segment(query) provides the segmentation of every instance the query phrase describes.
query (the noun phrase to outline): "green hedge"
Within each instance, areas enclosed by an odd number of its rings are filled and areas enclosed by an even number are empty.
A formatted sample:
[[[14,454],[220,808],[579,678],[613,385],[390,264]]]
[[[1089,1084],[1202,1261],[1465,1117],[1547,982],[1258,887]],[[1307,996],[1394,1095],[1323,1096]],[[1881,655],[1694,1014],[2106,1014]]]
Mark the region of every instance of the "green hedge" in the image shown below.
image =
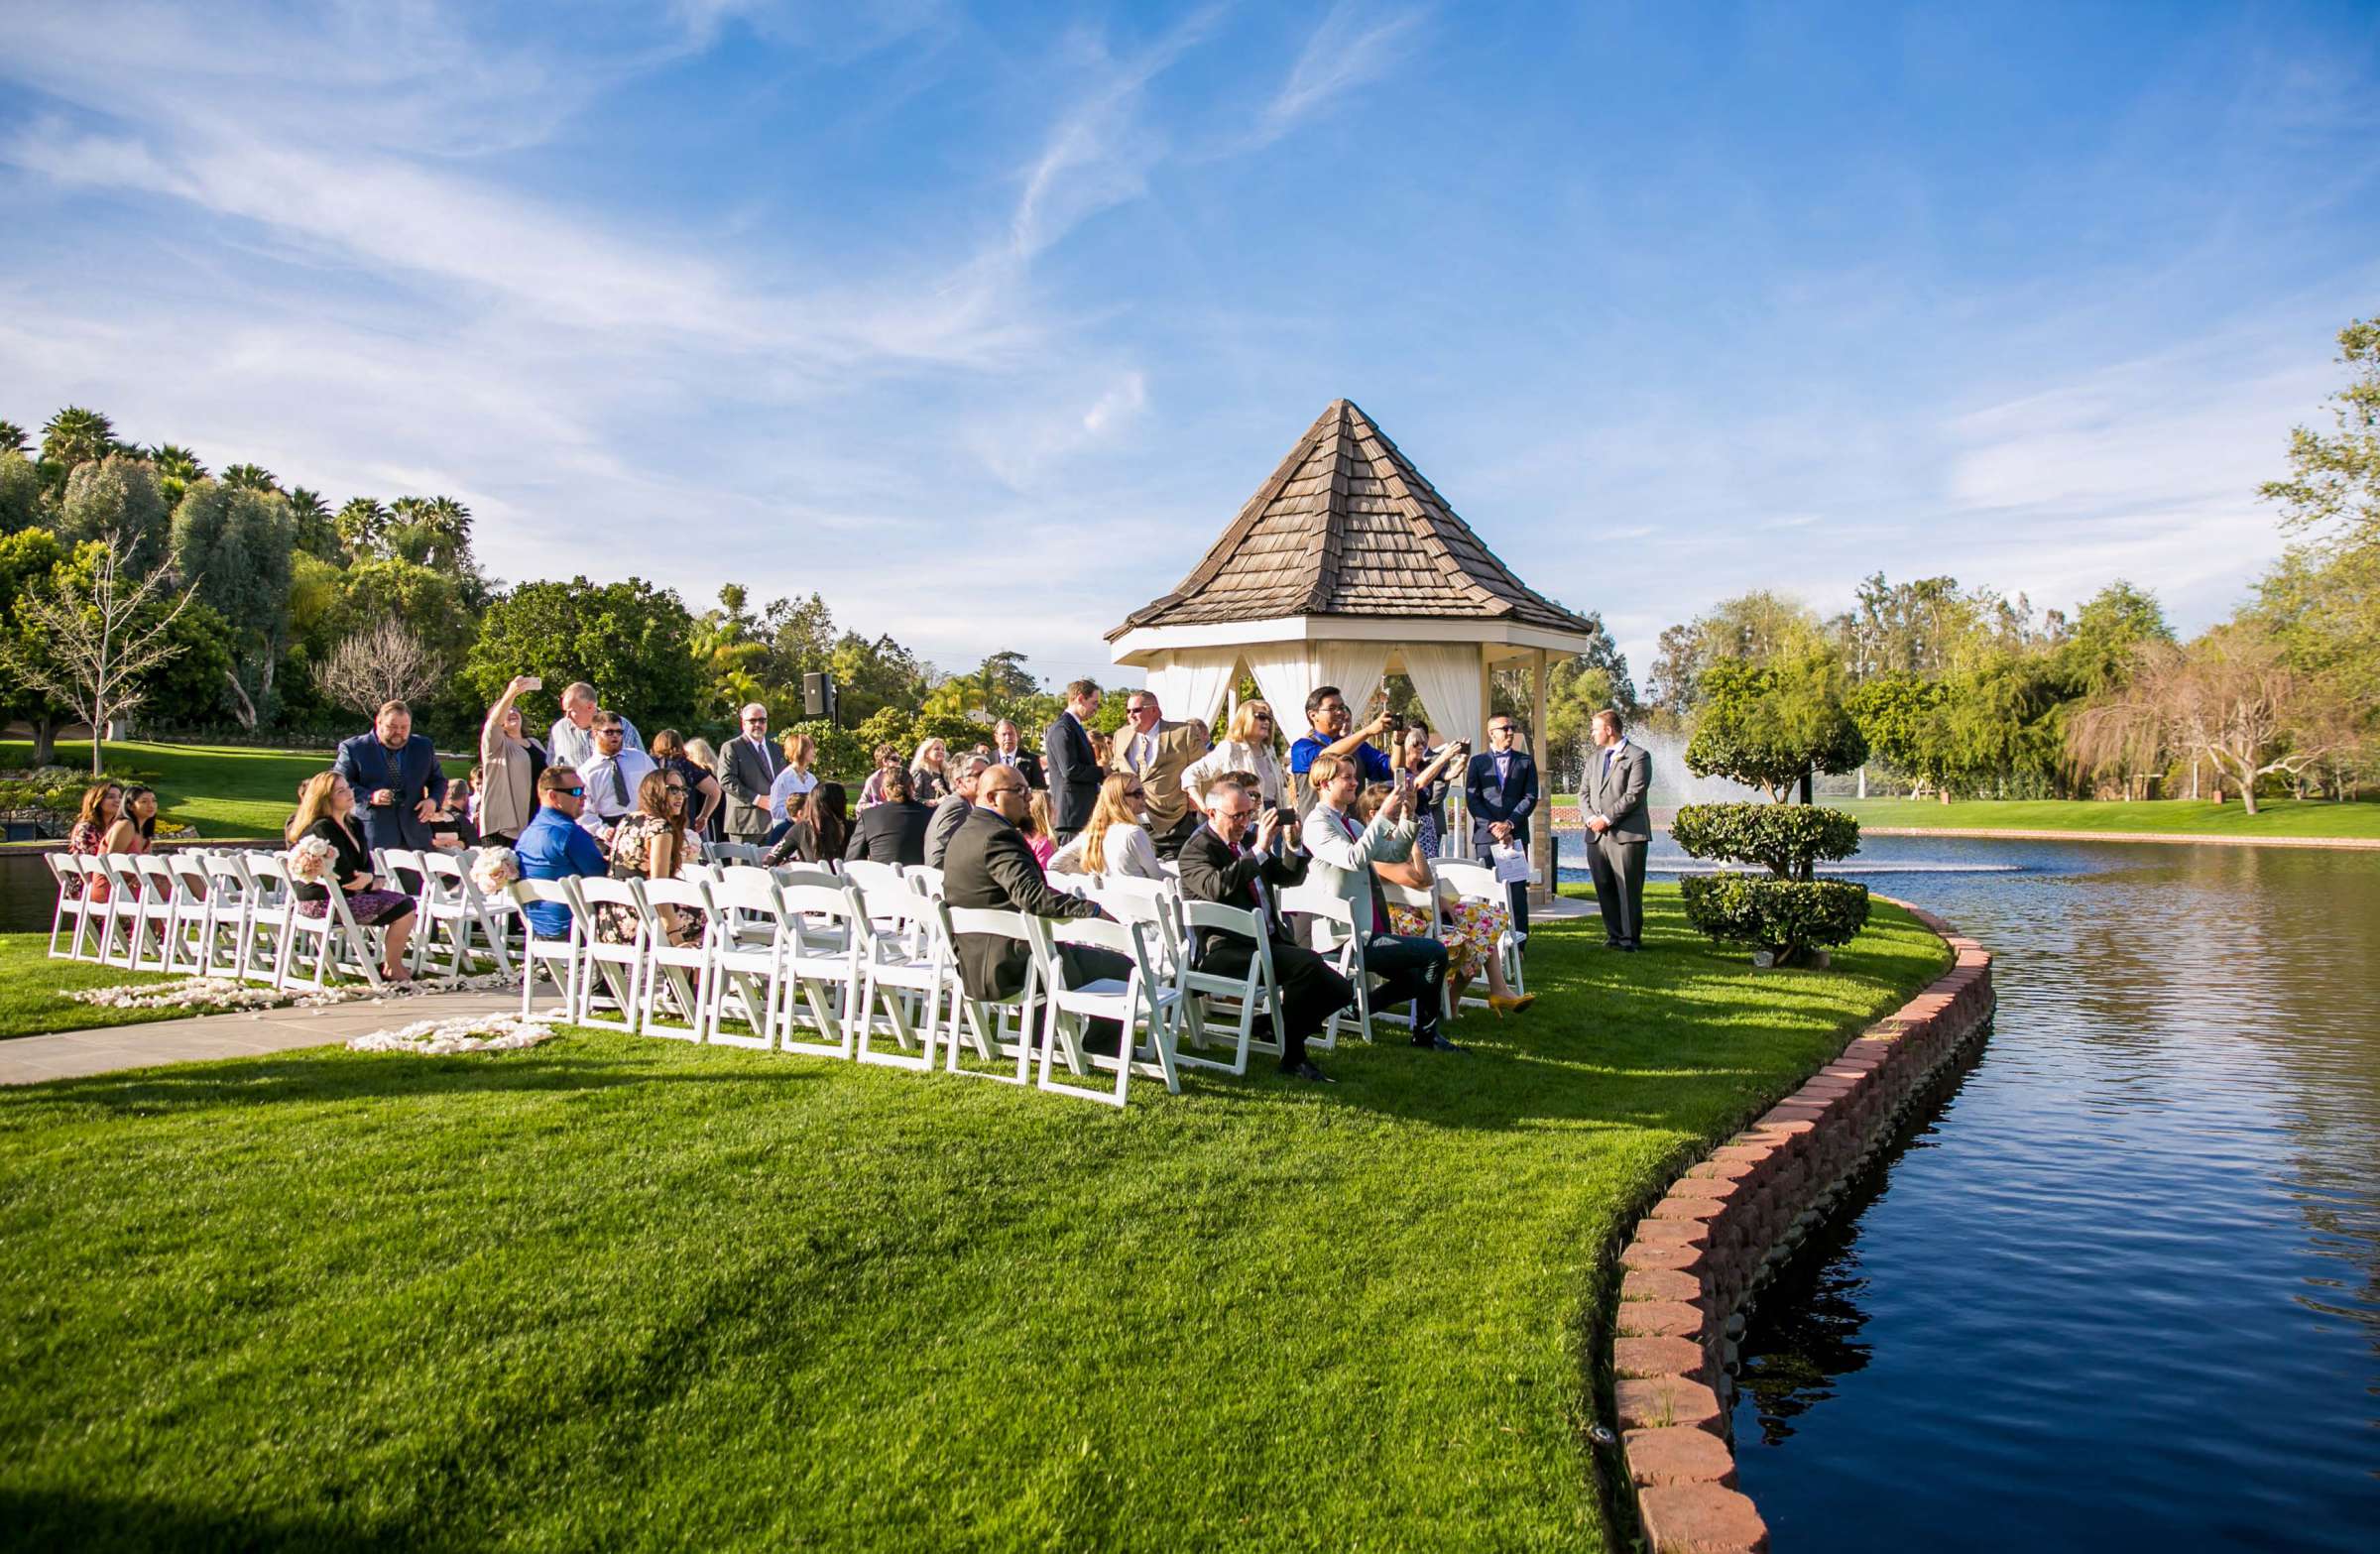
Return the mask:
[[[1796,882],[1741,873],[1684,878],[1680,888],[1689,922],[1715,940],[1751,945],[1774,953],[1781,965],[1800,959],[1810,948],[1845,944],[1863,928],[1870,910],[1866,886],[1842,881]]]
[[[1741,802],[1682,806],[1671,826],[1671,835],[1689,856],[1760,864],[1783,879],[1805,879],[1813,861],[1845,859],[1859,848],[1859,821],[1844,811],[1800,804]]]

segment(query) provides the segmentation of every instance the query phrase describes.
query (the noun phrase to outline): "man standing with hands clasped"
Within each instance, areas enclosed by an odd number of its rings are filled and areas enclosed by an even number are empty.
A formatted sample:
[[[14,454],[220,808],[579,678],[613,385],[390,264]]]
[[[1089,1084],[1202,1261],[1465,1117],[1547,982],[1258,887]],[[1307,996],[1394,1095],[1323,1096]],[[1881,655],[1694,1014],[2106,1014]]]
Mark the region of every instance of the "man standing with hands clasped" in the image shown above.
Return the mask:
[[[1607,708],[1595,713],[1590,728],[1599,753],[1589,761],[1590,779],[1580,801],[1587,814],[1590,869],[1606,931],[1607,947],[1631,953],[1640,949],[1643,891],[1651,825],[1645,801],[1649,786],[1649,753],[1626,740],[1619,711]]]
[[[1483,850],[1495,843],[1526,851],[1529,845],[1528,821],[1539,797],[1538,774],[1530,754],[1516,745],[1516,726],[1510,717],[1499,713],[1490,718],[1487,730],[1489,749],[1472,758],[1466,776],[1466,797],[1473,824],[1473,844]],[[1507,895],[1515,933],[1525,948],[1528,930],[1527,881],[1507,883]]]
[[[374,849],[427,850],[433,845],[429,821],[442,805],[448,783],[430,739],[413,733],[409,705],[392,699],[379,708],[373,730],[341,743],[333,766],[355,794],[366,847]]]

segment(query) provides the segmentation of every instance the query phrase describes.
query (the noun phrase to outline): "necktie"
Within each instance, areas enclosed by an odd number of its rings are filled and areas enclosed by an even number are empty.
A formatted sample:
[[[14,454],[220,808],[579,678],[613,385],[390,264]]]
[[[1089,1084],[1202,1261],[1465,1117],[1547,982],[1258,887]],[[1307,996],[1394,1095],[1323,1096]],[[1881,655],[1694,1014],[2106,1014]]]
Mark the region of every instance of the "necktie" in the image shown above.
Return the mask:
[[[610,782],[613,801],[622,809],[628,808],[628,796],[624,777],[621,771],[619,761],[615,758],[610,765]]]

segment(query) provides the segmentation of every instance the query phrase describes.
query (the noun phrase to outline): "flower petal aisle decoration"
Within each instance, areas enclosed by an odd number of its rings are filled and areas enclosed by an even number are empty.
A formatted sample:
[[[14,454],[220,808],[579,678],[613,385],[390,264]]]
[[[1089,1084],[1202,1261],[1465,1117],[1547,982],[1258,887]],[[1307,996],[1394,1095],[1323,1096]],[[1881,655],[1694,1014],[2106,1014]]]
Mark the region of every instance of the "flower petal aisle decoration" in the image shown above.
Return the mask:
[[[349,1039],[348,1048],[360,1051],[405,1051],[424,1055],[452,1055],[528,1048],[541,1043],[559,1034],[550,1023],[511,1013],[416,1022],[393,1030],[370,1033]]]
[[[500,972],[464,976],[428,977],[376,989],[362,982],[328,987],[278,990],[225,978],[187,978],[176,982],[59,991],[60,996],[93,1007],[132,1011],[182,1009],[194,1015],[288,1008],[319,1008],[366,1000],[385,1002],[434,993],[489,992],[518,987],[517,979]]]

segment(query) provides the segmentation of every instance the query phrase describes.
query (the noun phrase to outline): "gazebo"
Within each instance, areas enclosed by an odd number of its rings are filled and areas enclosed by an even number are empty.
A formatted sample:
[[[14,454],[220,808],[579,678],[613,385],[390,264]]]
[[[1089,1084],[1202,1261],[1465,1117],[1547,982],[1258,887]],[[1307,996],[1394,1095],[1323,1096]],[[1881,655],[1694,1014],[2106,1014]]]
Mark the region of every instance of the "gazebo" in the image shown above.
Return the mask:
[[[1600,627],[1532,591],[1502,563],[1359,407],[1344,398],[1326,409],[1179,585],[1132,614],[1108,636],[1114,662],[1142,667],[1170,715],[1212,718],[1244,671],[1251,676],[1290,733],[1299,726],[1307,693],[1316,685],[1335,684],[1359,715],[1391,671],[1408,676],[1438,730],[1483,749],[1494,670],[1518,664],[1532,671],[1535,709],[1546,707],[1549,656],[1588,651]],[[1544,822],[1532,827],[1536,862],[1547,891],[1552,881],[1551,777],[1545,774]],[[1545,719],[1531,718],[1532,746],[1541,775],[1548,765]]]

